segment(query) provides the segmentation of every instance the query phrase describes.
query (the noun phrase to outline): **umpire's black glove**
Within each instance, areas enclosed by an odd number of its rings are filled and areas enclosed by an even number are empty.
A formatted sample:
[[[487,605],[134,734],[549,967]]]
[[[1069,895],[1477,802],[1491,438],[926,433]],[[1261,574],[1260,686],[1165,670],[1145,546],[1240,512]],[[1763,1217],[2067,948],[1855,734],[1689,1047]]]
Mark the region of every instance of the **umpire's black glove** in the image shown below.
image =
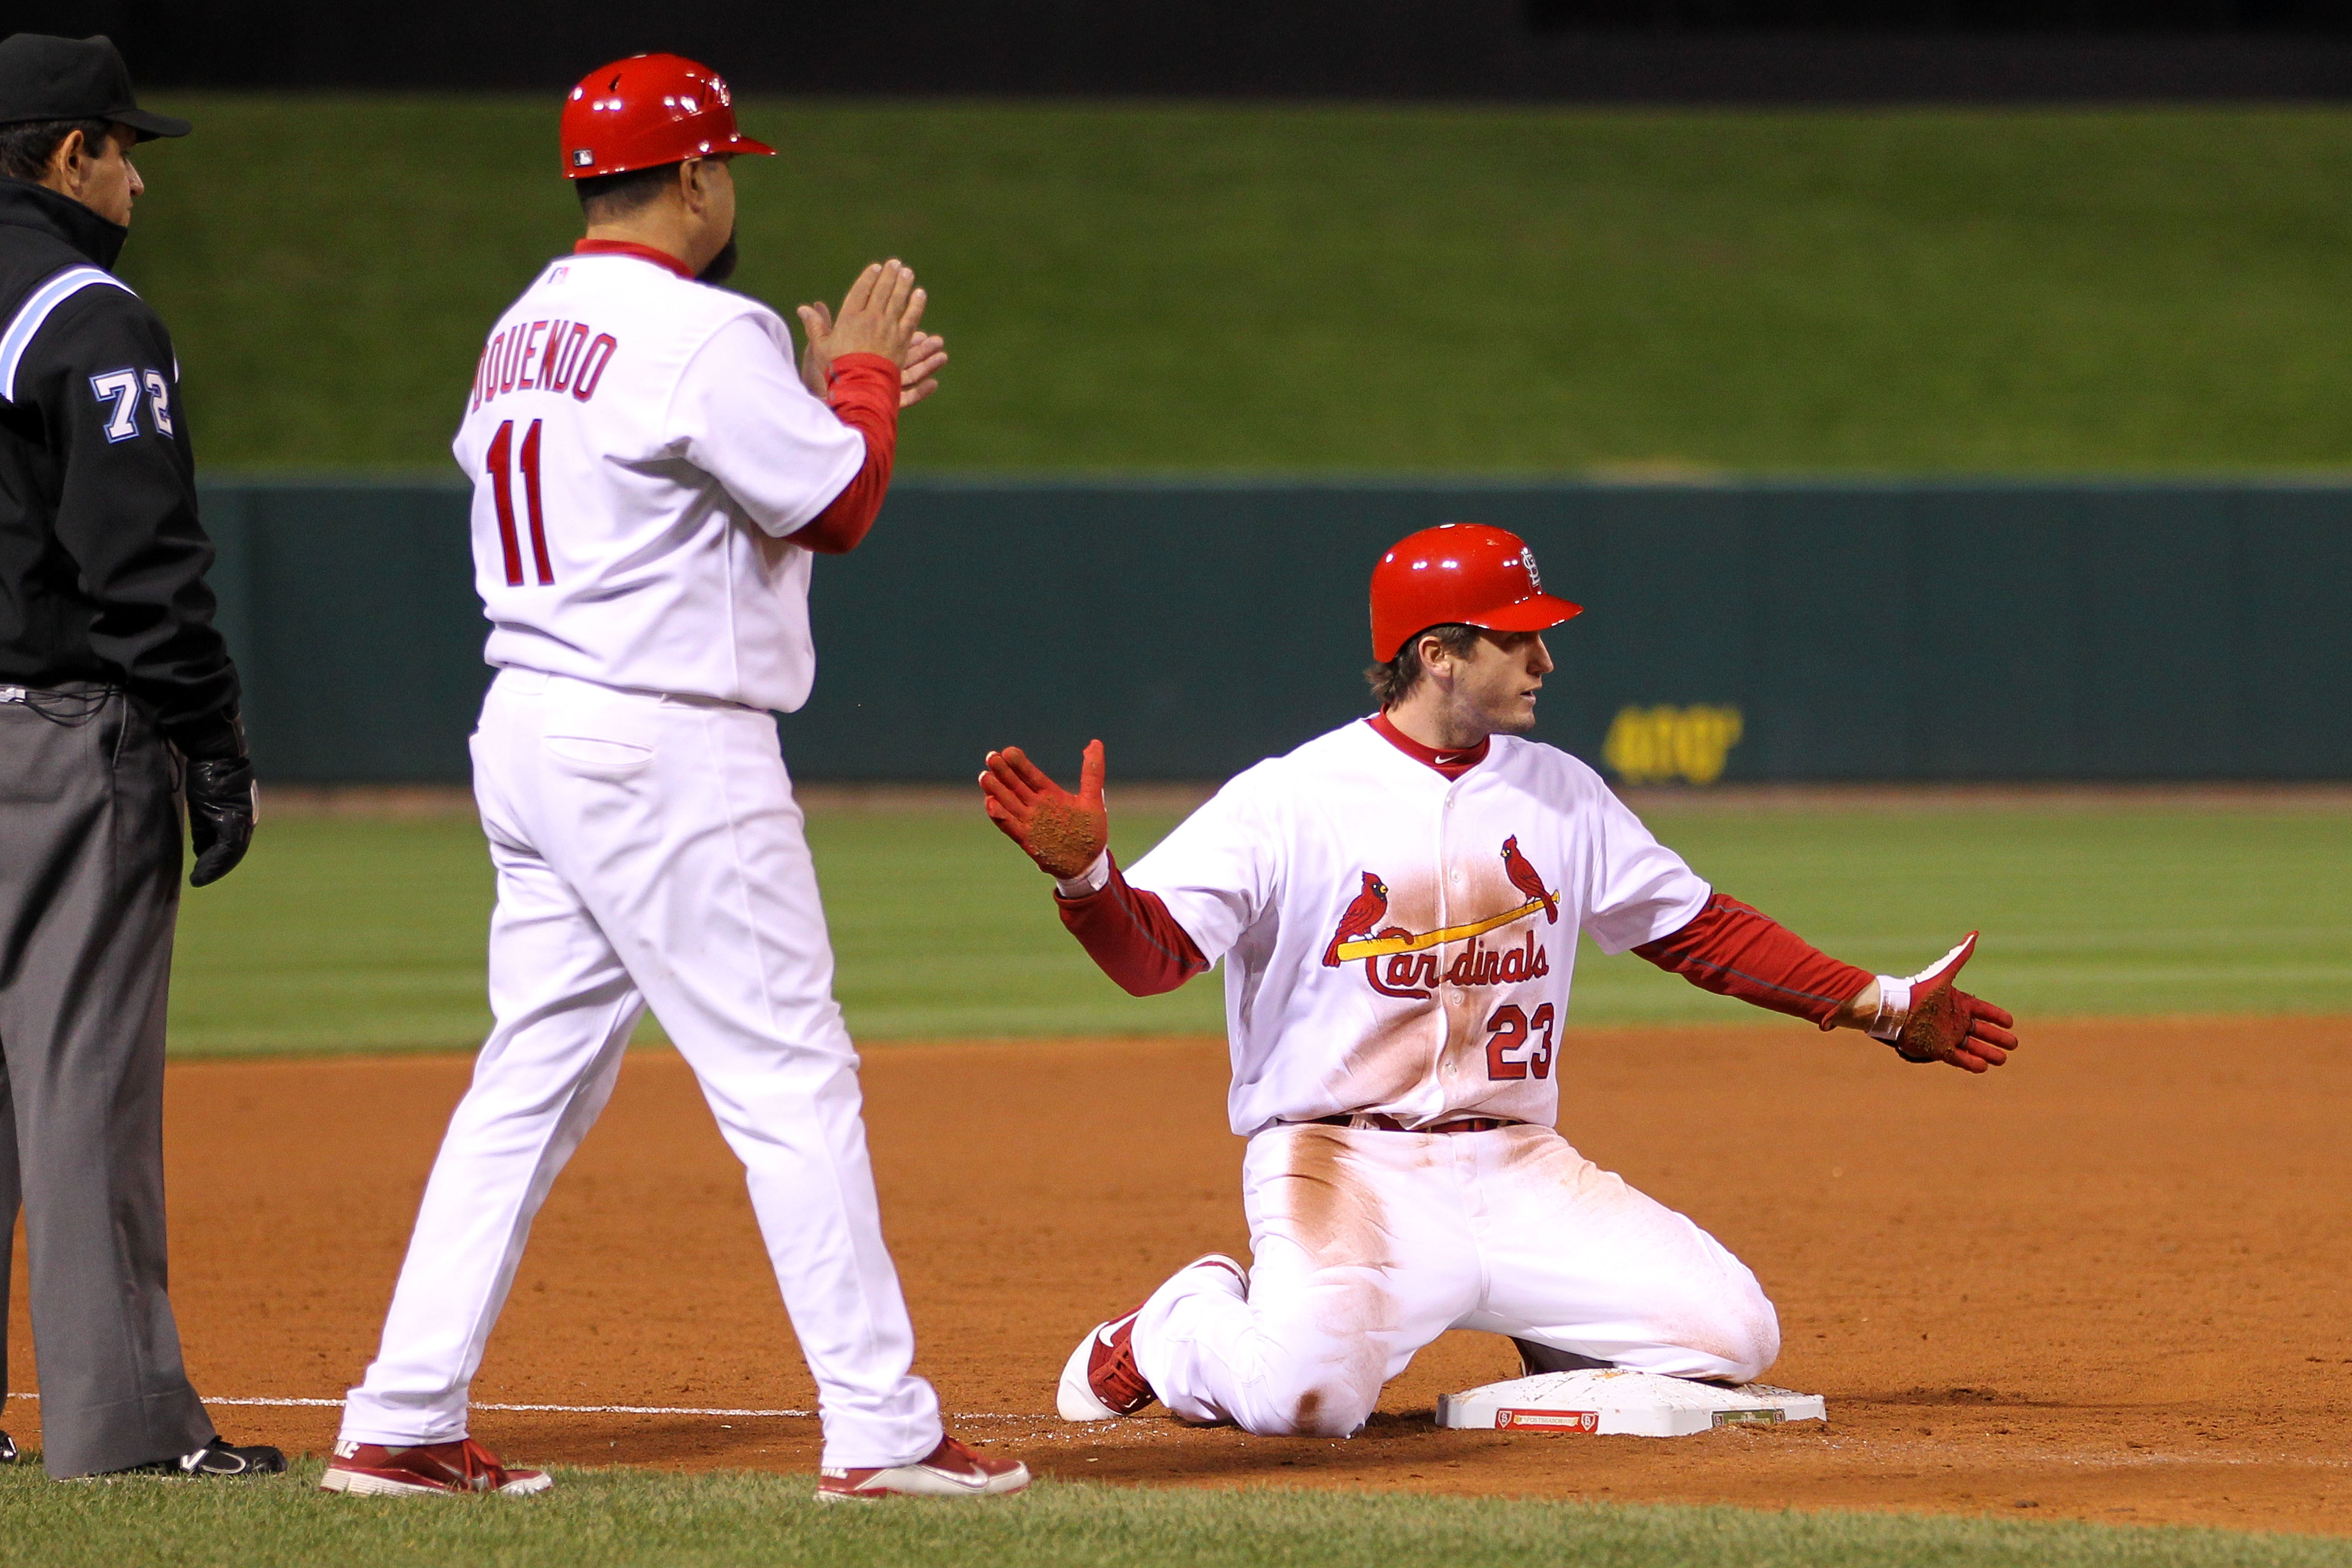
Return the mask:
[[[257,814],[257,788],[240,717],[233,710],[215,714],[172,731],[170,737],[186,760],[185,794],[190,836],[196,860],[189,882],[199,889],[221,879],[237,865],[250,846]]]

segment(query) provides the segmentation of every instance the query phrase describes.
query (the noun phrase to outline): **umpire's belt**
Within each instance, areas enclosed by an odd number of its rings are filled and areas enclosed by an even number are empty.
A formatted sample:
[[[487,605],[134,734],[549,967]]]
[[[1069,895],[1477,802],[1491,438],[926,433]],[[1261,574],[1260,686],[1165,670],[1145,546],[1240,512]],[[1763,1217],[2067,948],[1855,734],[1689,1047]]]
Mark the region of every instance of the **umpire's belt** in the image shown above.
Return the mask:
[[[1419,1127],[1409,1126],[1396,1117],[1381,1113],[1341,1113],[1311,1120],[1310,1123],[1363,1130],[1444,1134],[1484,1131],[1521,1124],[1514,1119],[1473,1116],[1451,1119],[1433,1125]]]

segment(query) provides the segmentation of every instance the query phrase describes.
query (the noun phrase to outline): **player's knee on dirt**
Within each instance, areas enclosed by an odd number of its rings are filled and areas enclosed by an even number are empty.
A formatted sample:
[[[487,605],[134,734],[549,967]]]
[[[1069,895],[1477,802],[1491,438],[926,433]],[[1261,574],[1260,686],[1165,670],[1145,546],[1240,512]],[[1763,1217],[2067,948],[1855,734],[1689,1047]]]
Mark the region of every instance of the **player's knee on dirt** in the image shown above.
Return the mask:
[[[1776,1309],[1759,1287],[1751,1286],[1725,1301],[1720,1320],[1702,1347],[1729,1364],[1717,1374],[1740,1383],[1756,1379],[1777,1360],[1781,1343]]]
[[[1381,1383],[1347,1368],[1326,1363],[1299,1369],[1293,1375],[1270,1378],[1258,1390],[1237,1423],[1255,1435],[1349,1437],[1364,1426],[1377,1403]]]
[[[1296,1390],[1296,1399],[1288,1400],[1289,1418],[1277,1432],[1263,1432],[1260,1436],[1354,1436],[1371,1417],[1371,1408],[1381,1401],[1381,1389],[1361,1389],[1343,1377],[1328,1377]]]
[[[1659,1316],[1669,1328],[1651,1345],[1611,1352],[1608,1359],[1630,1370],[1677,1376],[1745,1382],[1757,1378],[1776,1361],[1781,1344],[1777,1313],[1771,1302],[1750,1279],[1740,1289],[1728,1289],[1702,1300],[1684,1301]]]

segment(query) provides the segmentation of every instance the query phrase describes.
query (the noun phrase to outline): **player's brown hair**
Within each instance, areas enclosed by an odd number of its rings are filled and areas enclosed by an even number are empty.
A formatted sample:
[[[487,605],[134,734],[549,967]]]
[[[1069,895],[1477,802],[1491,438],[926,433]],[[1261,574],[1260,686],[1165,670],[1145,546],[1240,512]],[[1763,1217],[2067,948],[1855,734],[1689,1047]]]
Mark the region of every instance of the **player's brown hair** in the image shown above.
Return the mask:
[[[1425,669],[1417,647],[1423,637],[1436,637],[1444,651],[1458,657],[1468,654],[1482,636],[1480,629],[1467,625],[1449,623],[1428,627],[1406,639],[1394,658],[1368,666],[1363,674],[1379,705],[1384,711],[1403,700],[1421,679]]]
[[[79,129],[93,156],[103,153],[112,124],[104,119],[31,121],[0,124],[0,175],[38,184],[47,174],[50,160],[69,133]]]

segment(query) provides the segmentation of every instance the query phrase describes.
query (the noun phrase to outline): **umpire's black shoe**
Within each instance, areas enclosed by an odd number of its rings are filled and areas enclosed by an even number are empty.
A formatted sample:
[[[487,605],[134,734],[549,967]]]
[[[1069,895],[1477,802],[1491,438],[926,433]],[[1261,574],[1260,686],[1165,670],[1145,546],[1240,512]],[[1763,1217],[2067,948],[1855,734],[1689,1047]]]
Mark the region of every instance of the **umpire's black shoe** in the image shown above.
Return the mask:
[[[149,1474],[205,1478],[284,1473],[288,1465],[281,1450],[268,1446],[233,1447],[216,1436],[202,1448],[181,1458],[131,1467],[114,1474]]]
[[[18,1450],[12,1437],[5,1432],[0,1432],[0,1464],[12,1463],[18,1458]]]

